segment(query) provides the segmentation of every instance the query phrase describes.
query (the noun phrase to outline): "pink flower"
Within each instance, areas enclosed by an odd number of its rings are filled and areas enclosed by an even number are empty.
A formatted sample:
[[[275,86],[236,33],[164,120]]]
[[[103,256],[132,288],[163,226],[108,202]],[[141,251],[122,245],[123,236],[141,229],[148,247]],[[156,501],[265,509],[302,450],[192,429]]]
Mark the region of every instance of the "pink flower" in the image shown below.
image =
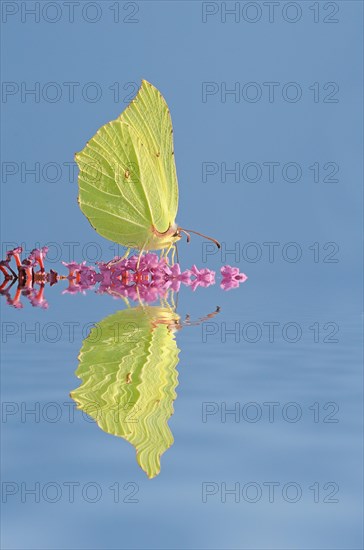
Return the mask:
[[[226,291],[230,290],[234,288],[238,288],[239,286],[239,281],[238,281],[234,279],[224,279],[221,281],[220,288],[225,291]]]
[[[11,250],[7,251],[6,255],[7,257],[6,259],[8,263],[10,260],[13,256],[17,267],[20,267],[22,262],[21,261],[20,254],[21,254],[23,250],[22,247],[18,247]]]
[[[237,267],[231,267],[230,265],[226,265],[221,268],[221,273],[224,279],[225,278],[232,278],[238,275],[239,275],[239,268]]]
[[[126,266],[127,259],[119,256],[115,256],[111,261],[104,263],[106,262],[97,262],[95,263],[99,266],[104,266],[111,269],[116,268],[125,268]]]
[[[195,265],[193,265],[190,271],[196,278],[200,283],[204,283],[203,286],[207,286],[215,283],[215,273],[214,271],[207,268],[203,268],[199,270]]]
[[[169,266],[166,257],[160,257],[154,253],[149,252],[141,255],[135,254],[129,258],[122,258],[117,256],[110,262],[97,262],[98,272],[91,266],[87,266],[85,261],[81,263],[73,262],[62,262],[68,269],[68,278],[69,286],[63,293],[75,294],[92,288],[99,282],[98,294],[107,293],[116,299],[123,297],[137,301],[142,300],[148,303],[167,297],[169,291],[178,292],[182,283],[190,287],[193,292],[199,287],[206,287],[215,284],[215,272],[207,268],[198,269],[196,265],[182,272],[179,262]],[[28,258],[22,261],[20,255],[22,251],[21,246],[7,252],[6,260],[0,262],[0,269],[5,277],[5,281],[17,276],[10,266],[10,261],[13,257],[18,267],[19,286],[13,300],[6,294],[8,303],[18,308],[22,307],[20,300],[21,294],[28,297],[34,306],[45,308],[49,307],[43,295],[45,283],[55,284],[59,280],[66,277],[58,276],[56,272],[45,273],[44,260],[48,251],[47,247],[32,250]],[[226,265],[221,268],[222,281],[220,285],[223,290],[229,290],[237,287],[248,278],[245,274],[239,272],[239,268]],[[37,291],[33,288],[35,283],[40,284],[42,288]],[[40,270],[35,272],[34,268],[36,263],[40,265]],[[11,274],[7,272],[6,268],[10,270]]]
[[[160,261],[158,255],[153,253],[148,253],[143,256],[140,259],[139,269],[143,271],[148,270],[152,270],[157,269],[160,265]]]
[[[85,290],[94,286],[96,282],[95,279],[96,272],[94,268],[91,266],[87,266],[83,264],[82,264],[79,271],[80,278],[79,283],[80,287]]]
[[[34,263],[38,263],[42,272],[46,271],[45,270],[44,265],[44,260],[46,257],[47,252],[48,254],[48,247],[45,246],[40,249],[33,249],[30,254],[28,259]]]
[[[248,277],[243,273],[239,273],[239,268],[235,267],[231,267],[230,265],[226,265],[221,268],[221,273],[223,277],[220,287],[224,290],[230,290],[239,287],[239,284],[245,282]]]
[[[7,255],[10,256],[14,256],[16,254],[21,254],[23,250],[20,246],[6,252]]]
[[[41,285],[40,289],[39,289],[37,293],[33,288],[28,297],[33,307],[40,307],[43,309],[48,309],[49,305],[47,301],[44,296],[44,285]]]
[[[125,267],[125,269],[132,270],[134,270],[135,271],[137,266],[138,260],[138,255],[134,255],[132,256],[126,260]]]
[[[164,294],[164,293],[160,287],[151,285],[147,286],[142,285],[139,289],[139,295],[141,299],[148,303],[151,303],[155,301],[160,297],[161,293]]]
[[[62,262],[63,265],[68,268],[69,272],[68,278],[72,278],[76,276],[76,272],[77,272],[82,268],[80,267],[86,263],[87,262],[83,262],[83,264],[81,264],[77,263],[73,261],[68,263],[66,262]]]

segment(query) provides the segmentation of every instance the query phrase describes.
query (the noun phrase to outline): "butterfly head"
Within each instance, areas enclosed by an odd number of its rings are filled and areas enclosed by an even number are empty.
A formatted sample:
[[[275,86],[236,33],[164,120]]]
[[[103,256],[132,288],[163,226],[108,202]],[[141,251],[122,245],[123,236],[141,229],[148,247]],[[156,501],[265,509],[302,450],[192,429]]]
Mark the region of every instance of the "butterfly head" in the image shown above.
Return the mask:
[[[174,244],[181,239],[183,234],[185,234],[187,238],[187,242],[189,243],[191,239],[190,233],[193,233],[213,242],[218,248],[222,248],[221,247],[220,243],[215,239],[193,230],[187,229],[180,227],[175,223],[169,225],[169,227],[166,231],[162,233],[157,230],[153,225],[152,230],[152,236],[149,243],[149,249],[162,249]]]
[[[159,232],[153,225],[152,228],[151,235],[148,242],[148,245],[143,247],[146,249],[154,250],[167,248],[176,243],[181,237],[176,222],[169,225],[167,230],[163,232]]]

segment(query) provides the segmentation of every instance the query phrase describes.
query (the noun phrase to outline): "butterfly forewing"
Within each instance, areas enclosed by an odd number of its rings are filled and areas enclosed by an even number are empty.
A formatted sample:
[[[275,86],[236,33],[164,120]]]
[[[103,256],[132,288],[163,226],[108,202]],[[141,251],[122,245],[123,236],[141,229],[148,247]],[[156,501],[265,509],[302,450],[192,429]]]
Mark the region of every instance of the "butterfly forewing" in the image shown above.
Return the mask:
[[[158,167],[160,179],[160,184],[166,196],[168,211],[171,221],[174,221],[177,213],[178,205],[178,184],[174,156],[173,133],[172,123],[169,108],[160,91],[148,82],[144,80],[136,97],[125,111],[120,115],[119,119],[131,125],[137,132],[141,141],[158,160]]]

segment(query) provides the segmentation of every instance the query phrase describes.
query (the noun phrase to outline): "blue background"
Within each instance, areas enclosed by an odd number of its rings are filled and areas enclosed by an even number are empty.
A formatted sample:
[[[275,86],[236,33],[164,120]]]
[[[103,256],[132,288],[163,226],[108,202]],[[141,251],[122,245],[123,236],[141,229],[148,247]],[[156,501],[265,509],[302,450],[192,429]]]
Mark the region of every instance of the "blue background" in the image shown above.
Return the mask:
[[[55,81],[63,92],[58,102],[16,94],[2,97],[3,140],[2,162],[28,165],[69,162],[101,125],[117,117],[126,105],[125,98],[144,77],[161,90],[172,113],[180,194],[178,223],[212,235],[223,242],[223,252],[203,257],[204,243],[197,237],[178,247],[183,268],[193,264],[218,270],[226,263],[239,266],[250,278],[241,288],[224,294],[217,286],[192,293],[186,288],[179,297],[179,313],[199,317],[221,306],[216,335],[202,343],[202,327],[185,328],[177,337],[180,353],[178,396],[170,426],[176,441],[163,457],[161,475],[149,481],[137,465],[132,446],[77,418],[74,423],[21,422],[19,415],[2,422],[3,480],[28,483],[54,481],[99,482],[104,496],[94,505],[77,498],[74,503],[21,502],[18,494],[3,504],[3,548],[303,548],[361,548],[362,478],[361,266],[363,113],[362,108],[363,6],[361,2],[336,2],[338,23],[323,22],[331,8],[319,1],[319,22],[314,23],[313,2],[297,2],[303,13],[296,23],[287,22],[282,15],[286,2],[280,2],[271,23],[265,9],[256,24],[230,16],[223,22],[221,3],[209,3],[218,12],[202,21],[203,3],[141,1],[133,18],[139,22],[115,22],[110,2],[99,2],[100,20],[91,24],[80,17],[82,1],[71,24],[63,2],[61,20],[55,23],[27,16],[22,23],[20,11],[2,21],[3,81],[30,87]],[[46,291],[50,307],[46,312],[27,306],[21,311],[2,307],[3,323],[17,323],[18,333],[3,343],[2,400],[28,403],[69,402],[69,392],[79,384],[74,374],[83,334],[78,329],[72,343],[63,329],[61,340],[54,344],[28,336],[22,343],[21,332],[37,323],[96,322],[123,306],[105,295],[61,295],[61,283]],[[29,251],[37,244],[54,243],[51,248],[62,253],[47,266],[62,271],[60,260],[84,260],[97,249],[105,260],[115,255],[114,247],[94,232],[77,205],[77,186],[63,166],[61,178],[55,182],[2,174],[2,250],[23,242]],[[202,424],[201,407],[205,401],[228,404],[271,401],[300,403],[306,412],[301,422],[219,422],[217,417]],[[201,483],[209,481],[226,484],[274,481],[299,483],[303,489],[302,499],[294,505],[283,500],[235,503],[231,496],[224,505],[218,494],[202,504]],[[296,183],[284,181],[279,170],[272,184],[264,174],[258,182],[236,181],[230,176],[224,184],[219,174],[202,181],[202,163],[265,163],[299,163],[303,177]],[[298,322],[304,331],[301,341],[290,345],[280,333],[272,344],[265,335],[256,343],[221,338],[222,325],[273,322]],[[121,485],[131,480],[139,484],[139,504],[114,504],[109,486],[117,480]],[[260,83],[262,98],[255,103],[220,94],[224,81],[227,88],[252,82]],[[314,423],[307,408],[315,402],[339,404],[338,424]],[[338,504],[313,503],[310,487],[314,482],[339,484]],[[340,328],[337,343],[313,342],[312,323],[335,322]],[[310,166],[334,161],[339,167],[336,183],[314,182]],[[295,103],[282,99],[282,87],[289,82],[299,83],[303,97]],[[87,101],[80,91],[88,82],[96,82],[103,95],[98,102]],[[243,254],[224,255],[225,249],[245,250],[250,241],[263,256],[252,262]],[[297,243],[303,257],[292,263],[281,253],[289,242]],[[339,85],[335,103],[323,102],[328,81]],[[219,91],[203,100],[203,82],[215,82]],[[270,103],[264,82],[278,82],[275,100]],[[69,101],[65,82],[78,82],[73,103]],[[269,260],[266,242],[277,242],[275,257]],[[118,81],[122,97],[116,102],[110,86]],[[327,260],[327,243],[335,243],[334,262]],[[121,20],[135,8],[120,2]],[[318,81],[321,99],[315,103],[311,86]],[[70,259],[66,243],[76,243],[74,257]],[[312,244],[318,243],[320,257],[314,261]]]

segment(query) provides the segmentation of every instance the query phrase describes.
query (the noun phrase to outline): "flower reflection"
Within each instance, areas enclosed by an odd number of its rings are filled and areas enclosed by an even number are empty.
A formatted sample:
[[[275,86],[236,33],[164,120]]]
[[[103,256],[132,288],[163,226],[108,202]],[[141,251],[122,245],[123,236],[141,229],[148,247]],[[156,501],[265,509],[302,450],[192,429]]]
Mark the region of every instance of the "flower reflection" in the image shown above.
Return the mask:
[[[108,262],[97,262],[97,268],[87,265],[86,262],[78,263],[73,261],[69,263],[61,262],[68,270],[68,275],[63,276],[52,270],[46,272],[44,263],[49,248],[33,249],[26,259],[21,259],[22,248],[18,247],[7,252],[5,260],[0,261],[0,269],[4,276],[4,280],[0,287],[0,294],[5,296],[8,304],[16,308],[22,308],[21,297],[26,297],[34,307],[48,308],[48,304],[44,296],[44,287],[48,282],[51,286],[61,280],[68,280],[68,286],[62,293],[73,294],[84,293],[88,290],[94,290],[99,294],[110,294],[115,298],[150,303],[167,298],[169,292],[179,292],[181,285],[189,286],[193,292],[199,287],[205,288],[215,284],[215,272],[207,268],[200,269],[194,265],[189,269],[182,271],[179,263],[169,264],[167,257],[151,253],[136,255],[127,258],[117,257]],[[221,270],[222,280],[220,286],[223,290],[229,290],[237,287],[247,279],[246,274],[240,273],[238,267],[224,266]],[[14,298],[10,294],[10,290],[16,281],[17,286]],[[12,269],[11,260],[14,260],[17,273]]]

